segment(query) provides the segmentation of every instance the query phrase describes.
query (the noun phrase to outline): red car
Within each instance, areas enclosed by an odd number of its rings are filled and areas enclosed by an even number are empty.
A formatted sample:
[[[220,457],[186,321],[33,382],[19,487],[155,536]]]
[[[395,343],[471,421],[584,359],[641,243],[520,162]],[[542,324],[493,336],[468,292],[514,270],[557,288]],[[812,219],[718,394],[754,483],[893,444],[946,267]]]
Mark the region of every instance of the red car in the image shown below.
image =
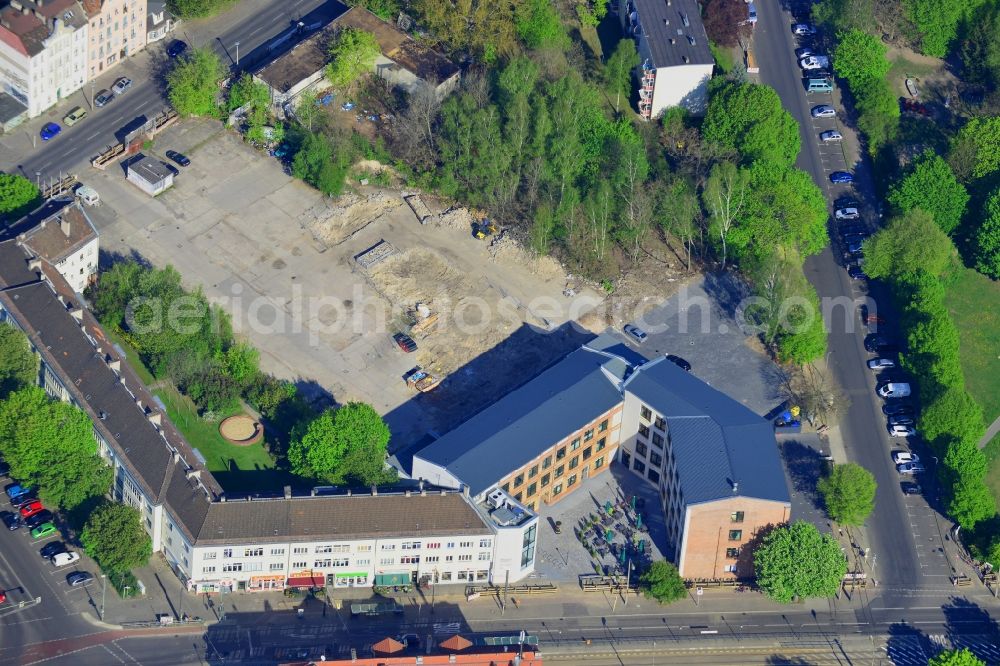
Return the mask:
[[[4,603],[6,600],[6,594],[4,591],[0,590],[0,604]]]
[[[41,502],[36,500],[20,508],[21,517],[25,519],[44,510],[44,508]]]

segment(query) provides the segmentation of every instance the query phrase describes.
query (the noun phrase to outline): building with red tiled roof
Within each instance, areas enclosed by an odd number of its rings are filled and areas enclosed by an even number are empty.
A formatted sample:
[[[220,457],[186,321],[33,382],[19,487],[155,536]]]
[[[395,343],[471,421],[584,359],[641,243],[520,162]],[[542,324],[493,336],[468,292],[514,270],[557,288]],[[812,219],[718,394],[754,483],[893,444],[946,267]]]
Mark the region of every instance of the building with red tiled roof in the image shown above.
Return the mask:
[[[0,91],[8,94],[26,107],[28,117],[34,117],[82,87],[86,79],[87,55],[87,19],[83,8],[77,0],[11,0],[0,12],[0,63]]]

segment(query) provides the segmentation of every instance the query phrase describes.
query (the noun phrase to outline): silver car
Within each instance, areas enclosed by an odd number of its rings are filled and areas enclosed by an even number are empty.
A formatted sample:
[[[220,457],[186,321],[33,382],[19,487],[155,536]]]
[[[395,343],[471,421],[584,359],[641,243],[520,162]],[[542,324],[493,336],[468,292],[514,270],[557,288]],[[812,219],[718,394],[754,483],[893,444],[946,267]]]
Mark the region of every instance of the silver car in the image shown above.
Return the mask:
[[[836,116],[836,112],[835,108],[829,105],[820,105],[812,108],[811,113],[812,117],[817,118],[831,118]]]
[[[639,344],[643,343],[648,336],[642,329],[632,324],[628,324],[623,327],[624,332],[632,338]]]
[[[829,130],[821,133],[820,136],[821,140],[825,143],[835,142],[839,142],[843,140],[843,136],[839,131],[835,130]]]

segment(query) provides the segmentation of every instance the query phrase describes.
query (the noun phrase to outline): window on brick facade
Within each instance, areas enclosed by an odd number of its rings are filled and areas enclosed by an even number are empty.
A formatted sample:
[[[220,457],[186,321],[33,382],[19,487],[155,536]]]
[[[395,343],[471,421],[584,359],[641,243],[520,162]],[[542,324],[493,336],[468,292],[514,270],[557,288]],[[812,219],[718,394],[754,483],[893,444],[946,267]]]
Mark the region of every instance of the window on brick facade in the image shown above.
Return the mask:
[[[585,432],[584,437],[584,441],[590,441],[593,439],[594,435],[594,429],[590,429]]]
[[[554,473],[554,478],[558,478],[562,476],[565,470],[565,466],[561,465],[556,468],[556,469]]]
[[[736,523],[740,523],[744,522],[745,515],[743,511],[736,511],[731,514],[731,522]]]
[[[551,474],[547,473],[542,476],[540,483],[542,487],[543,487],[547,486],[550,480],[550,475]]]
[[[605,460],[603,456],[602,457],[598,457],[594,462],[594,468],[597,469],[603,466]]]
[[[516,488],[522,485],[524,481],[524,474],[522,473],[516,476],[513,482],[513,487]]]
[[[570,460],[569,465],[568,464],[569,469],[574,469],[578,466],[579,462],[579,456],[575,456]]]
[[[592,454],[592,447],[588,447],[583,450],[582,457],[583,460],[586,460],[590,458]]]
[[[577,475],[573,474],[568,478],[567,483],[567,487],[571,487],[572,486],[576,483],[577,479]]]
[[[581,442],[580,438],[575,438],[572,442],[570,446],[570,451],[574,451],[578,450],[581,444]]]
[[[543,461],[542,465],[542,469],[547,469],[551,467],[552,462],[552,458],[551,456],[547,456]]]
[[[729,537],[728,537],[730,541],[737,541],[741,540],[742,536],[742,530],[730,530],[729,533]]]
[[[553,496],[556,496],[562,492],[563,487],[561,483],[557,484],[554,485],[552,492],[553,492]]]
[[[533,478],[537,475],[539,471],[539,467],[538,465],[534,465],[530,470],[528,475],[528,479]]]
[[[726,548],[726,557],[732,559],[736,559],[739,555],[739,548]]]
[[[600,432],[604,432],[608,430],[609,425],[609,421],[610,420],[606,419],[599,424],[598,431]]]
[[[604,449],[606,446],[606,438],[603,437],[598,440],[596,447],[596,451],[600,451]]]
[[[567,450],[566,447],[562,447],[557,450],[556,456],[556,460],[562,460],[566,455]]]
[[[525,497],[531,497],[536,493],[537,489],[537,483],[530,483],[526,490]]]

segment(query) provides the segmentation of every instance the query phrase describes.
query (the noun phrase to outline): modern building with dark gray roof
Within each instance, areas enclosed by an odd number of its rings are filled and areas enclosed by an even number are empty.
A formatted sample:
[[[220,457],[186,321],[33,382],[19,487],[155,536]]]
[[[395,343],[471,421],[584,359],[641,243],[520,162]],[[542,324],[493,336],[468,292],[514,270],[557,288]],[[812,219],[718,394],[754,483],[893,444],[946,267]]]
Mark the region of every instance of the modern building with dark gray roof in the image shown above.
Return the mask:
[[[616,432],[616,413],[621,404],[620,387],[632,366],[622,357],[584,345],[414,455],[412,476],[437,485],[456,488],[467,486],[474,497],[479,497],[525,466],[540,458],[579,431],[586,431],[597,421],[589,438],[595,439],[601,423],[607,420],[606,433]],[[531,493],[520,496],[530,504],[541,498],[547,484],[541,484]],[[519,492],[518,487],[529,484],[517,483],[510,487],[511,492]],[[611,461],[613,446],[607,449],[606,462]],[[556,470],[558,461],[554,457],[548,464]],[[585,435],[576,444],[582,451]],[[564,454],[569,465],[571,450]],[[532,477],[540,475],[541,467]]]
[[[364,586],[422,581],[462,583],[521,579],[533,571],[536,516],[510,496],[498,496],[477,504],[466,493],[420,488],[413,491],[332,494],[321,488],[294,494],[291,488],[261,489],[259,495],[229,496],[206,467],[202,458],[173,425],[163,409],[62,276],[19,237],[0,242],[0,319],[22,330],[41,360],[40,382],[51,397],[69,402],[83,410],[93,422],[98,452],[115,470],[111,497],[136,508],[154,547],[191,590],[202,592],[225,590],[270,590],[288,587]],[[425,547],[435,552],[423,557]]]
[[[707,105],[707,84],[712,75],[715,62],[708,45],[708,38],[701,20],[700,5],[694,0],[618,0],[619,15],[624,33],[635,40],[641,62],[636,73],[639,91],[639,113],[646,119],[657,118],[668,108],[681,106],[698,115],[703,114]]]
[[[635,474],[657,487],[663,500],[669,550],[684,577],[696,579],[743,578],[752,575],[752,563],[741,549],[762,528],[789,520],[790,496],[772,425],[743,405],[662,357],[638,367],[624,384],[623,436],[619,460]]]

